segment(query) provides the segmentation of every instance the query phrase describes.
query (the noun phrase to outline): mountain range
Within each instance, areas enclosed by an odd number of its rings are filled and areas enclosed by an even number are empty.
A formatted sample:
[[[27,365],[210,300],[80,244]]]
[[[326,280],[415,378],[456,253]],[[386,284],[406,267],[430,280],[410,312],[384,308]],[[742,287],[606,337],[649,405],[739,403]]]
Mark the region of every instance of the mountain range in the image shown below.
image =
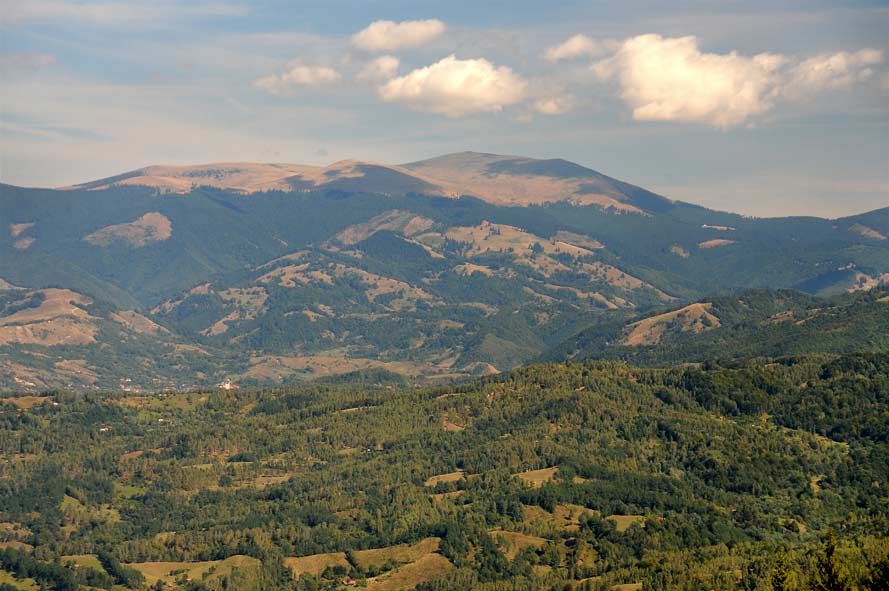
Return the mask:
[[[245,384],[300,380],[379,369],[422,379],[442,379],[499,372],[534,359],[605,355],[659,362],[637,354],[656,342],[708,342],[733,342],[736,334],[723,331],[747,322],[729,293],[751,288],[779,314],[837,306],[864,307],[885,318],[878,296],[854,296],[889,281],[889,208],[833,220],[810,217],[752,218],[672,200],[570,162],[467,152],[399,165],[345,160],[325,167],[288,164],[227,163],[191,166],[153,166],[70,187],[41,189],[0,185],[0,206],[5,224],[0,239],[0,387],[25,390],[53,387],[150,389],[210,385],[226,379]],[[673,360],[694,361],[709,348],[677,343]],[[828,297],[851,293],[842,304],[825,305],[799,292]],[[757,310],[752,324],[771,322]]]

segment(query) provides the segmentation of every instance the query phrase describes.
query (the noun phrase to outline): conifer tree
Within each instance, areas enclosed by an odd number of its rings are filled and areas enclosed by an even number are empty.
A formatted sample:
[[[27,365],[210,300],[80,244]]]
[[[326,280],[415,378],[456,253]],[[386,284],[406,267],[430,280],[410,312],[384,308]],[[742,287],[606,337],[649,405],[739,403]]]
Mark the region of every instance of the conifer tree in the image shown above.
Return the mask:
[[[790,572],[787,563],[786,555],[782,552],[777,555],[772,571],[770,579],[772,591],[789,591],[790,587]]]
[[[821,553],[818,557],[816,563],[816,571],[814,580],[811,587],[813,591],[847,591],[848,585],[839,570],[839,565],[835,557],[836,547],[836,541],[833,532],[829,531]]]

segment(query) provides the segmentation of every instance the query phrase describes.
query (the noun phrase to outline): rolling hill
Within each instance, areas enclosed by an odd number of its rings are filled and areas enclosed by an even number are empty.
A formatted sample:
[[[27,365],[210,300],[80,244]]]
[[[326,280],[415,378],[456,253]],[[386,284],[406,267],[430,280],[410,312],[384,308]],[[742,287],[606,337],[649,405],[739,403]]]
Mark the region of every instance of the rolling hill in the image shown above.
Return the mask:
[[[883,351],[889,349],[889,289],[878,288],[871,291],[824,299],[793,290],[754,290],[714,297],[667,311],[594,325],[577,333],[545,355],[545,359],[619,359],[647,365],[664,365],[722,358],[771,357],[809,353],[842,354],[857,351]]]
[[[325,385],[158,394],[65,392],[5,397],[0,403],[3,436],[0,440],[0,580],[21,588],[213,591],[299,591],[348,588],[350,579],[372,591],[490,591],[494,589],[573,589],[584,590],[766,589],[780,555],[796,581],[813,581],[828,531],[836,531],[838,573],[851,589],[881,589],[867,582],[889,564],[886,505],[889,353],[756,360],[731,366],[640,368],[613,361],[536,365],[455,386],[409,389]]]
[[[688,305],[712,293],[754,288],[794,288],[821,295],[872,290],[889,278],[889,208],[837,220],[804,217],[754,219],[671,200],[570,162],[466,152],[400,165],[347,161],[325,166],[230,163],[189,166],[155,166],[63,189],[29,189],[0,184],[0,206],[6,223],[0,234],[0,279],[33,292],[61,288],[105,311],[97,317],[108,330],[92,330],[94,342],[71,345],[48,333],[41,341],[14,336],[0,345],[0,386],[16,388],[39,368],[53,387],[116,387],[124,377],[146,388],[209,384],[228,378],[244,383],[311,379],[356,371],[391,371],[409,376],[444,379],[502,371],[541,356],[587,325],[642,319],[648,311]],[[51,370],[49,360],[82,359],[95,380],[87,384]],[[138,335],[110,315],[139,314],[164,332]],[[701,308],[688,321],[698,329],[714,323]],[[4,311],[1,321],[17,325]]]

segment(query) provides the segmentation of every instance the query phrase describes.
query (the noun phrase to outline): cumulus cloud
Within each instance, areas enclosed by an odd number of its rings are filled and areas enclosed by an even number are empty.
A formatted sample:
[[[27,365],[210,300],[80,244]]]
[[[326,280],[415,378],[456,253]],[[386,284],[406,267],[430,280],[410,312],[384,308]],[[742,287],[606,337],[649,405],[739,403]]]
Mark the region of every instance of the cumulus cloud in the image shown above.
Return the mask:
[[[569,94],[564,96],[557,96],[538,100],[534,104],[534,109],[541,114],[550,115],[557,115],[566,113],[570,111],[574,108],[574,97]]]
[[[446,26],[442,21],[434,19],[395,22],[387,20],[376,21],[352,36],[351,41],[353,46],[364,51],[370,52],[393,51],[421,46],[442,35],[446,31]]]
[[[397,73],[400,63],[397,57],[389,55],[385,55],[375,59],[367,64],[357,75],[357,79],[367,81],[378,82],[390,79]]]
[[[287,68],[283,73],[265,76],[254,81],[254,86],[272,95],[286,95],[292,93],[296,87],[310,87],[326,85],[339,81],[342,75],[332,68],[324,66],[307,66],[300,63],[289,64]]]
[[[632,109],[633,118],[637,120],[695,122],[725,129],[746,123],[772,109],[778,101],[846,86],[870,75],[869,68],[882,60],[882,54],[871,49],[852,54],[842,53],[823,55],[801,61],[776,54],[764,53],[749,57],[733,52],[725,54],[705,53],[700,50],[695,37],[667,38],[651,34],[626,39],[613,56],[595,63],[592,70],[602,79],[617,81],[621,89],[621,97]]]
[[[848,88],[873,76],[874,72],[873,66],[880,64],[884,58],[882,52],[874,49],[864,49],[854,53],[844,52],[816,55],[797,64],[791,69],[784,93],[791,98],[800,98],[812,92],[819,92],[823,90],[840,90]]]
[[[760,114],[771,108],[778,70],[784,60],[780,55],[762,54],[749,58],[734,52],[722,55],[701,53],[694,37],[666,38],[656,35],[643,35],[626,40],[614,57],[596,63],[593,70],[603,79],[617,78],[622,88],[621,96],[633,109],[633,119],[657,121],[687,121],[700,122],[723,128],[739,125],[752,116]]]
[[[548,48],[544,53],[544,58],[553,62],[584,57],[593,57],[602,55],[611,52],[617,48],[618,43],[612,40],[595,40],[583,34],[578,34],[571,37],[562,43]]]
[[[458,117],[479,112],[499,112],[505,107],[516,103],[524,99],[527,82],[506,66],[496,67],[486,59],[473,59],[461,60],[451,55],[434,64],[414,70],[403,76],[391,79],[379,88],[379,94],[384,101],[403,103],[416,110],[441,114],[450,117]]]

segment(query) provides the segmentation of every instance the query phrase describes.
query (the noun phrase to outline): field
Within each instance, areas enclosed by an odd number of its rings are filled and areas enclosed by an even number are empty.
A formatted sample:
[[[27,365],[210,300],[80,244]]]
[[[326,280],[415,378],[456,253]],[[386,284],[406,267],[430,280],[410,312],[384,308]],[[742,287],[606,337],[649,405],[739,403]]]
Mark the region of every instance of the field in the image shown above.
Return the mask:
[[[614,522],[617,531],[622,533],[628,530],[631,526],[636,525],[643,527],[645,526],[645,517],[637,515],[609,515],[604,519]]]
[[[671,312],[651,317],[627,326],[628,332],[622,343],[630,346],[647,345],[655,345],[659,342],[663,333],[669,329],[675,332],[691,332],[696,334],[720,327],[720,320],[710,312],[713,304],[705,303],[696,303]]]
[[[512,561],[523,548],[530,547],[538,549],[547,543],[548,539],[518,532],[499,530],[490,530],[490,534],[506,557]]]
[[[541,524],[562,531],[570,532],[577,531],[580,527],[580,518],[585,515],[594,515],[597,513],[580,505],[567,504],[558,504],[552,513],[540,507],[527,505],[523,507],[524,515],[524,522],[528,524]]]
[[[415,561],[373,578],[368,579],[366,588],[378,591],[396,591],[413,588],[423,582],[428,581],[448,572],[454,568],[451,562],[439,554],[430,553],[419,558]]]
[[[424,556],[437,552],[440,542],[439,538],[432,537],[421,540],[415,544],[409,545],[400,545],[377,549],[363,550],[354,552],[355,565],[365,570],[378,569],[388,563],[406,564],[416,561]]]
[[[527,484],[533,487],[538,488],[542,486],[546,483],[551,482],[555,479],[558,472],[558,467],[547,468],[527,471],[516,474],[517,477]]]
[[[154,562],[134,563],[125,565],[142,573],[145,577],[146,582],[150,585],[155,584],[159,579],[165,583],[174,583],[179,577],[184,575],[189,580],[200,580],[206,577],[218,577],[230,574],[233,568],[244,569],[257,568],[260,563],[257,559],[241,555],[236,555],[222,560],[198,562]]]
[[[284,559],[284,564],[293,571],[294,575],[297,577],[304,573],[318,576],[328,568],[332,568],[338,566],[348,569],[350,565],[344,552],[336,552],[334,553],[319,554],[301,557],[292,557]]]
[[[5,571],[0,570],[0,584],[10,585],[16,589],[23,591],[40,591],[40,587],[35,580],[30,578],[18,579]]]
[[[84,554],[82,555],[71,555],[61,556],[62,563],[70,561],[80,567],[90,567],[100,571],[105,571],[95,554]]]
[[[433,487],[440,483],[448,483],[460,481],[466,476],[463,470],[442,474],[430,477],[425,481],[425,486],[429,487]]]

